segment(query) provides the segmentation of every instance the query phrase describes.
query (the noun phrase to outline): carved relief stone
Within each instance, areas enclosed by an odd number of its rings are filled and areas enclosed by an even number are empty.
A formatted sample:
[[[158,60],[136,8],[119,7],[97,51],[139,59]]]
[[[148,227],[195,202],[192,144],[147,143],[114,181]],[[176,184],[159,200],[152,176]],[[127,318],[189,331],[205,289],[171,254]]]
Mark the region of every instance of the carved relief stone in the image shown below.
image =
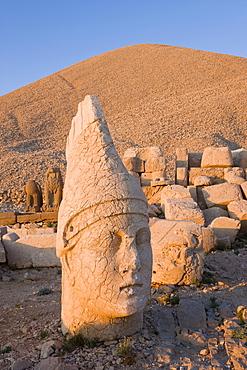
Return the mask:
[[[67,170],[63,198],[59,209],[57,243],[57,255],[61,258],[62,266],[62,332],[74,335],[79,333],[90,339],[97,337],[101,340],[110,340],[132,334],[140,330],[142,326],[143,311],[149,295],[152,267],[152,258],[146,199],[136,179],[128,173],[115,149],[102,111],[96,96],[85,96],[84,101],[79,105],[77,114],[74,118],[67,142],[66,154],[67,158]]]

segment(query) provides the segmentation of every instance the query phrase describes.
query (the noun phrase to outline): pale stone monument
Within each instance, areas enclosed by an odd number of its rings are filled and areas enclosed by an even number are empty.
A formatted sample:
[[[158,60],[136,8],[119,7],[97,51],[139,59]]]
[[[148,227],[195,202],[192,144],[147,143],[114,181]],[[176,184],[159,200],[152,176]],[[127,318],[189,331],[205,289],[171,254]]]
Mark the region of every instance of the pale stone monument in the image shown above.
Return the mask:
[[[59,168],[49,168],[46,173],[44,185],[44,207],[46,210],[53,209],[57,209],[59,206],[61,202],[62,198],[62,193],[63,185],[61,173]]]
[[[78,333],[89,339],[97,337],[101,340],[110,340],[133,334],[142,328],[143,311],[149,295],[152,269],[152,257],[146,199],[136,178],[128,173],[121,160],[115,148],[109,132],[105,118],[96,96],[88,96],[79,105],[77,115],[73,118],[72,125],[68,138],[66,151],[67,161],[67,169],[62,201],[59,210],[57,240],[57,256],[61,258],[62,268],[62,329],[64,334],[74,335]]]

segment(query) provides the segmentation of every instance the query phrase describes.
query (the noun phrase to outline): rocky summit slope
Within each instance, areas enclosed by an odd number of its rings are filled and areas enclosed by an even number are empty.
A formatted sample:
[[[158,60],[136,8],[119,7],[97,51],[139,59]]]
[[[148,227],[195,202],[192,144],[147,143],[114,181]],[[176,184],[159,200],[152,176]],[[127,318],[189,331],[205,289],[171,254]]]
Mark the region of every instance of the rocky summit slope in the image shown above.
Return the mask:
[[[59,166],[64,174],[65,164],[65,145],[72,118],[77,113],[77,105],[88,94],[97,94],[104,110],[116,146],[121,156],[129,146],[149,146],[158,145],[163,149],[169,163],[177,147],[187,147],[191,151],[199,151],[209,145],[229,145],[232,150],[246,145],[246,134],[247,106],[246,102],[247,80],[247,59],[238,57],[164,45],[143,44],[122,48],[85,60],[47,77],[0,97],[0,189],[21,188],[29,177],[42,183],[46,169],[50,166]]]

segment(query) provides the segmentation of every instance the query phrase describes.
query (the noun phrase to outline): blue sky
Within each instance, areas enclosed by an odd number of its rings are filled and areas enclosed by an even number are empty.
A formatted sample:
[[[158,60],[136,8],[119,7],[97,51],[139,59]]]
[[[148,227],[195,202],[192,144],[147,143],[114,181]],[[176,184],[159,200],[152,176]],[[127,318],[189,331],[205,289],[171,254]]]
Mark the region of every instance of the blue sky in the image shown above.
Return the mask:
[[[144,43],[153,43],[170,45],[240,56],[247,57],[247,0],[0,0],[0,96],[5,94],[76,63],[96,55],[125,46]]]

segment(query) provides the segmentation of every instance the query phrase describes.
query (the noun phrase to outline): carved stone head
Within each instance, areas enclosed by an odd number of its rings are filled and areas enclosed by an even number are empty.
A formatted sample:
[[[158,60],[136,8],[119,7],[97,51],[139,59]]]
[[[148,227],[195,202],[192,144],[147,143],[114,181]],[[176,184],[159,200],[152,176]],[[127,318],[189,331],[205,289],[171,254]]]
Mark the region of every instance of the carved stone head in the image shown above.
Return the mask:
[[[64,189],[64,196],[59,211],[57,254],[61,258],[63,270],[63,286],[62,311],[63,331],[72,334],[80,333],[89,338],[97,337],[103,340],[116,338],[132,334],[141,329],[142,323],[142,313],[147,301],[150,288],[152,265],[152,261],[146,199],[136,179],[128,173],[116,151],[99,104],[95,96],[87,96],[79,106],[77,116],[73,119],[72,126],[67,143],[67,160],[68,164]]]

